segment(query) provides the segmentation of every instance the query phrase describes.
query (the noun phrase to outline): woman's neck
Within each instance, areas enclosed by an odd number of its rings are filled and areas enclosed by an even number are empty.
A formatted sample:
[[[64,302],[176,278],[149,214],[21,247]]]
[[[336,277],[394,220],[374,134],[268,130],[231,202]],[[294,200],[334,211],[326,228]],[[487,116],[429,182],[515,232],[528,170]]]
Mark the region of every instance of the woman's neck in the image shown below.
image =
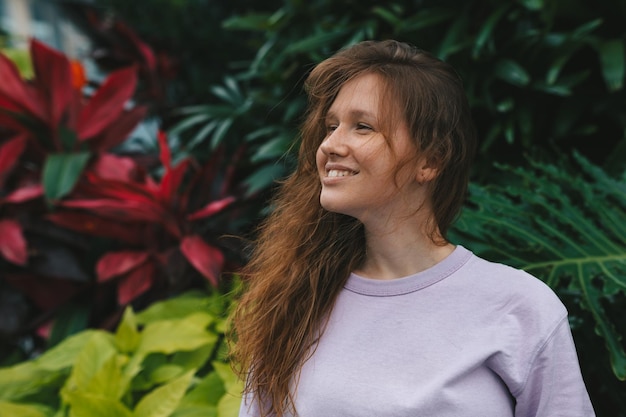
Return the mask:
[[[391,228],[380,228],[374,229],[365,227],[366,253],[363,265],[354,272],[366,278],[379,279],[385,280],[403,277],[417,273],[430,268],[444,259],[454,250],[455,246],[447,242],[437,232],[434,236],[427,231],[426,222],[421,222],[422,228],[416,228],[414,224],[398,224]]]

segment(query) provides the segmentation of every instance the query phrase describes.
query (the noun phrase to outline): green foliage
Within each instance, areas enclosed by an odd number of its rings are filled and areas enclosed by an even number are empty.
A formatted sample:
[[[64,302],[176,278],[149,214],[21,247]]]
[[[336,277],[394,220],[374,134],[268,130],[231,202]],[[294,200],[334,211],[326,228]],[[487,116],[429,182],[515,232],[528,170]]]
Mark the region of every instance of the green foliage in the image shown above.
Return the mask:
[[[70,193],[80,178],[91,156],[89,152],[80,152],[78,153],[58,153],[48,155],[43,167],[42,176],[42,181],[46,198],[51,201],[60,199]]]
[[[224,83],[212,89],[226,94],[215,94],[220,105],[191,108],[179,123],[176,131],[196,144],[247,141],[256,152],[254,158],[258,161],[272,162],[291,146],[303,109],[301,83],[309,67],[342,47],[366,39],[394,38],[412,43],[452,63],[464,79],[481,138],[478,175],[481,181],[491,172],[490,160],[519,164],[525,151],[549,155],[554,151],[575,149],[614,172],[622,171],[626,154],[624,150],[626,123],[622,110],[626,97],[624,43],[626,39],[622,23],[626,17],[626,10],[606,0],[589,5],[583,2],[531,1],[502,3],[490,0],[454,1],[394,2],[381,5],[377,1],[354,2],[336,2],[329,0],[302,2],[286,0],[272,12],[262,11],[234,15],[223,23],[224,28],[238,36],[253,56],[244,65],[238,61]]]
[[[86,330],[68,338],[36,359],[0,369],[0,416],[23,417],[129,417],[208,416],[225,417],[237,415],[242,385],[220,355],[220,346],[223,342],[224,315],[228,302],[224,296],[192,292],[158,303],[137,314],[129,307],[114,333],[98,330]]]
[[[581,361],[591,380],[596,372],[591,366],[606,366],[609,361],[614,375],[622,381],[626,380],[626,355],[623,337],[626,333],[622,318],[626,313],[626,176],[618,179],[608,176],[605,172],[582,157],[575,154],[575,162],[570,166],[534,163],[528,168],[501,167],[507,185],[482,186],[474,184],[470,190],[470,204],[455,225],[454,240],[467,246],[483,257],[521,268],[541,278],[558,292],[570,310],[574,329],[584,341],[597,339],[593,332],[604,341],[605,351],[598,350],[598,341],[577,345],[582,357],[593,358],[595,365]],[[589,385],[592,392],[604,390],[613,393],[614,397],[603,400],[624,409],[623,397],[618,389],[606,390],[606,386],[624,386],[606,379],[597,382],[601,387]],[[591,350],[605,358],[606,364],[597,364],[598,356],[589,354]],[[600,408],[612,406],[597,404]]]

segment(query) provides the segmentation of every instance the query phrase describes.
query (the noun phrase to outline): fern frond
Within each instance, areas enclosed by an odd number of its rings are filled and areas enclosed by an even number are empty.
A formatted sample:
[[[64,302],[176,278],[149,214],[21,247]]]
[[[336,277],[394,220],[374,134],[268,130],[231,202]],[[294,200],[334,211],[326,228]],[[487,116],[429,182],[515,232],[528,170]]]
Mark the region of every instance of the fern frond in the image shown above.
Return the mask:
[[[626,295],[626,182],[612,177],[580,156],[575,154],[576,170],[548,164],[533,163],[527,168],[499,167],[514,180],[506,186],[489,186],[471,185],[469,203],[451,233],[452,239],[467,246],[484,258],[518,267],[542,279],[556,291],[577,295],[581,306],[592,314],[595,330],[605,341],[613,371],[619,379],[626,380],[626,355],[622,338],[602,304],[609,303],[618,295]]]

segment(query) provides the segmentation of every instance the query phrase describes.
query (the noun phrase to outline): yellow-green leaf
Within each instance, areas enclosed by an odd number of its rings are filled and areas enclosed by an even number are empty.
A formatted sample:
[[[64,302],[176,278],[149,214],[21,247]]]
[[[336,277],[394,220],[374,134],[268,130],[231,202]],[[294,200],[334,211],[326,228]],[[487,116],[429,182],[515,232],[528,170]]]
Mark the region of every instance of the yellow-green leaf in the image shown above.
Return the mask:
[[[179,404],[191,382],[194,372],[191,371],[175,380],[154,390],[142,398],[134,410],[134,417],[168,417],[172,414]]]
[[[84,390],[106,362],[117,353],[111,337],[103,332],[99,332],[93,334],[78,355],[71,374],[66,383],[62,391],[63,397],[68,393],[78,390]]]
[[[54,412],[52,409],[36,404],[19,404],[0,400],[0,417],[51,417]]]
[[[110,356],[90,380],[86,387],[84,387],[84,392],[97,393],[104,397],[117,400],[121,399],[123,395],[127,390],[130,382],[129,378],[125,377],[123,370],[124,365],[128,362],[128,357],[116,354]]]
[[[77,359],[78,354],[95,333],[99,333],[99,331],[91,330],[87,330],[69,337],[50,350],[46,352],[36,359],[35,362],[39,368],[51,371],[58,371],[72,366]]]
[[[226,393],[222,398],[218,404],[217,409],[217,417],[238,417],[239,413],[241,401],[241,395],[235,395],[231,393]]]
[[[171,354],[178,351],[183,351],[194,350],[206,345],[214,344],[217,340],[217,335],[211,333],[205,328],[214,320],[210,315],[203,313],[196,313],[183,319],[175,320],[164,320],[155,322],[148,324],[142,333],[142,336],[138,350],[141,352],[159,352],[167,354]]]
[[[200,406],[209,405],[215,407],[218,403],[222,396],[226,393],[223,381],[216,372],[211,372],[205,377],[186,394],[181,403],[181,405],[189,406],[194,405]]]
[[[137,348],[140,339],[140,335],[137,329],[137,322],[136,317],[130,305],[125,311],[122,320],[116,329],[115,338],[116,345],[121,352],[132,352]]]
[[[80,393],[76,392],[68,396],[68,403],[70,407],[69,417],[132,417],[133,415],[131,411],[119,401],[97,395],[85,393]]]

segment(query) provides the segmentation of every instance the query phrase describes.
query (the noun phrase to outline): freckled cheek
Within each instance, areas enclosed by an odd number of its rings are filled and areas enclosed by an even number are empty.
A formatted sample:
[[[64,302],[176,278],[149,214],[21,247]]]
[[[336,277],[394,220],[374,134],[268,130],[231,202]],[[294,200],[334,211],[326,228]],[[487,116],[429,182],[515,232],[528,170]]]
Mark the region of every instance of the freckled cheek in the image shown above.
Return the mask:
[[[316,163],[317,169],[320,174],[325,170],[324,165],[325,167],[326,159],[325,154],[322,152],[320,148],[318,148],[316,154]]]

